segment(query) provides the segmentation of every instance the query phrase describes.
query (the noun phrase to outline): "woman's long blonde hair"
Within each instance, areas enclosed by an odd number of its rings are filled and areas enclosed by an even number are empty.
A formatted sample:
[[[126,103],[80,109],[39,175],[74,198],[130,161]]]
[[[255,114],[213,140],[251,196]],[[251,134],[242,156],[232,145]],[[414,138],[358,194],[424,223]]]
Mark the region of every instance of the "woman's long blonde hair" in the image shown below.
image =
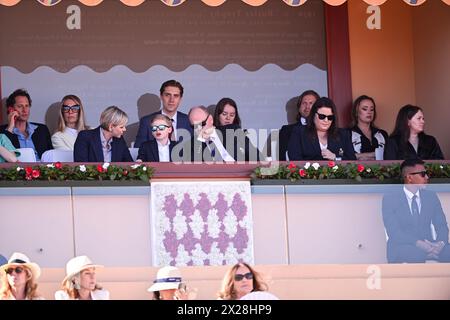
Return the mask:
[[[66,124],[64,119],[62,106],[65,100],[72,100],[77,103],[80,107],[80,109],[78,113],[78,118],[77,122],[76,129],[79,133],[79,131],[89,129],[86,125],[85,115],[83,105],[80,98],[78,96],[71,94],[64,96],[62,100],[61,99],[61,104],[58,121],[58,131],[64,132],[65,128],[66,128]]]
[[[79,294],[79,288],[76,288],[75,282],[75,278],[76,279],[80,280],[81,274],[82,271],[73,276],[67,280],[62,284],[62,290],[67,293],[70,298],[76,300],[74,299],[79,299],[80,295]],[[98,290],[102,290],[102,288],[97,282],[93,291]]]
[[[237,300],[237,294],[234,288],[234,277],[238,268],[241,267],[247,267],[253,275],[253,288],[252,292],[257,291],[264,291],[268,290],[268,286],[263,280],[261,275],[257,272],[249,265],[246,263],[237,263],[230,269],[226,273],[223,280],[221,289],[218,293],[218,297],[224,300]]]
[[[27,275],[27,281],[25,287],[25,297],[30,300],[42,297],[38,294],[37,289],[38,285],[30,269],[26,266],[22,266]],[[0,300],[5,300],[13,297],[12,290],[8,280],[6,272],[1,272],[0,277],[0,285],[1,283],[0,292]]]

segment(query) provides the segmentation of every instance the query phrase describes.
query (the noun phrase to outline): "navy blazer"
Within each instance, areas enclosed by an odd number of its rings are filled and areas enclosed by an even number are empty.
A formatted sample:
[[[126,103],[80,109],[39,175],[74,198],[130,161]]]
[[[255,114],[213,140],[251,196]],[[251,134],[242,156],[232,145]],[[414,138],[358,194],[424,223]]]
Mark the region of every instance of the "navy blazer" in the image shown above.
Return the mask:
[[[75,142],[74,149],[74,162],[104,162],[103,151],[100,136],[100,126],[95,129],[89,130],[84,130],[79,133]],[[111,150],[111,162],[133,162],[133,160],[123,136],[119,138],[112,137]]]
[[[45,151],[53,149],[53,145],[52,145],[50,133],[48,128],[46,125],[32,122],[30,123],[37,126],[31,138],[36,149],[35,150],[40,158]],[[2,125],[0,128],[0,132],[6,135],[10,139],[12,143],[15,148],[20,148],[19,140],[17,135],[8,131],[7,129],[7,125]]]
[[[145,162],[159,162],[159,154],[157,141],[154,139],[155,140],[144,141],[146,142],[142,143],[140,148],[139,149],[137,159],[140,159]],[[170,140],[169,149],[170,161],[172,161],[172,151],[177,142],[171,141]]]
[[[417,153],[413,147],[408,141],[406,145],[401,143],[400,136],[391,136],[388,140],[384,152],[384,160],[399,160],[412,159],[418,158],[423,160],[444,159],[444,156],[438,143],[436,139],[432,136],[423,133],[419,134],[419,140],[418,151]]]
[[[290,161],[303,160],[325,160],[322,155],[317,134],[311,137],[308,133],[305,126],[296,126],[293,130],[288,146],[288,155]],[[356,160],[356,159],[349,131],[344,129],[338,129],[338,139],[329,137],[327,143],[327,149],[334,153],[338,157],[342,158],[342,160]]]
[[[144,141],[154,140],[151,130],[150,124],[154,116],[163,112],[159,111],[143,117],[140,119],[138,131],[135,141],[134,146],[135,148],[139,148]],[[177,124],[176,129],[183,129],[188,130],[193,136],[193,130],[190,124],[189,119],[187,114],[177,111]],[[184,140],[178,136],[176,137],[180,141]]]
[[[421,207],[418,226],[415,226],[405,193],[401,187],[399,189],[384,196],[382,203],[382,212],[384,225],[388,236],[387,251],[387,257],[389,262],[394,262],[401,245],[410,245],[415,246],[417,240],[424,240],[435,241],[432,236],[431,231],[431,223],[434,225],[437,237],[436,241],[443,241],[446,245],[448,242],[449,228],[440,202],[435,192],[424,190],[420,190],[420,195]]]
[[[286,161],[286,153],[288,150],[288,146],[290,139],[290,138],[295,127],[299,126],[303,126],[302,125],[300,121],[294,124],[283,125],[279,132],[279,136],[278,149],[279,150],[278,159],[280,161]]]

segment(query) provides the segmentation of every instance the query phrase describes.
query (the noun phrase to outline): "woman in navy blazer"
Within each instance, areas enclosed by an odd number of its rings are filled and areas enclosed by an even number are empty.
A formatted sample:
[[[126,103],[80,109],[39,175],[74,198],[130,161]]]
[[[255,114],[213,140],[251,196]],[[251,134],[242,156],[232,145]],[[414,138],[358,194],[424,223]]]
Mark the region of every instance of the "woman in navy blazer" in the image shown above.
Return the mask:
[[[336,108],[334,103],[330,98],[322,97],[315,102],[311,109],[306,126],[299,126],[295,127],[291,136],[288,147],[289,160],[356,160],[349,132],[350,131],[338,128],[336,113]]]
[[[171,134],[173,131],[172,122],[169,117],[161,114],[157,114],[152,120],[150,124],[150,128],[152,132],[154,139],[142,143],[139,149],[137,159],[146,162],[168,162],[172,161],[171,153],[174,146],[175,146],[176,142],[170,140]]]
[[[100,118],[100,126],[95,129],[81,131],[78,135],[74,147],[74,162],[133,162],[133,160],[126,143],[122,135],[126,130],[126,125],[128,121],[128,117],[126,113],[117,107],[111,106],[103,111]]]

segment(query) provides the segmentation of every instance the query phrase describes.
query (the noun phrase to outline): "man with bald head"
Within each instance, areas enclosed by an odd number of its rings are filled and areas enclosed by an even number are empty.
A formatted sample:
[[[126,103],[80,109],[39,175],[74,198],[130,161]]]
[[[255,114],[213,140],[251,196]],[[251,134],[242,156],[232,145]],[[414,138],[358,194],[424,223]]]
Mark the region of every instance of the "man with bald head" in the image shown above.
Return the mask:
[[[382,210],[384,223],[388,237],[387,250],[387,258],[389,263],[420,263],[430,259],[442,262],[450,262],[449,229],[440,201],[436,193],[425,189],[429,179],[423,161],[419,159],[404,160],[400,167],[405,186],[396,192],[391,192],[383,197]],[[435,230],[436,238],[434,238],[431,228],[432,224]]]
[[[207,162],[224,162],[229,163],[237,161],[258,161],[261,157],[258,150],[250,143],[245,131],[233,125],[220,126],[216,128],[213,124],[213,117],[209,113],[206,107],[202,106],[198,106],[191,108],[188,115],[190,123],[194,131],[194,136],[181,146],[182,150],[182,161]],[[174,155],[173,159],[177,159],[176,155]],[[178,149],[174,151],[179,154]]]

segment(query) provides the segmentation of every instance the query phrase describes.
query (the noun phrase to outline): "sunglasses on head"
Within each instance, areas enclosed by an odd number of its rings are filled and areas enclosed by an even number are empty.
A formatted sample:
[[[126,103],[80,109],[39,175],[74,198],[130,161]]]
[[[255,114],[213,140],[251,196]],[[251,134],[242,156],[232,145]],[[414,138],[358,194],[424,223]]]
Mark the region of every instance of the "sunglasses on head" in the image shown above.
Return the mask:
[[[12,273],[14,270],[16,274],[19,274],[23,272],[24,270],[24,268],[19,266],[20,267],[14,267],[16,268],[12,267],[7,269],[4,271],[8,274],[12,274]]]
[[[427,171],[419,171],[417,172],[412,172],[409,174],[413,175],[420,174],[423,179],[427,174]]]
[[[320,120],[324,120],[326,117],[329,121],[333,121],[335,118],[335,116],[333,115],[326,115],[319,113],[317,113],[318,117]]]
[[[76,113],[79,112],[80,108],[80,105],[72,105],[74,106],[63,105],[62,108],[63,112],[66,113],[67,113],[71,111]]]
[[[245,274],[235,274],[234,278],[236,282],[237,281],[240,281],[244,279],[244,277],[249,280],[252,279],[253,279],[253,274],[250,272],[249,272]]]
[[[161,131],[165,130],[165,129],[170,127],[168,126],[163,124],[161,125],[156,125],[151,127],[152,132]]]

